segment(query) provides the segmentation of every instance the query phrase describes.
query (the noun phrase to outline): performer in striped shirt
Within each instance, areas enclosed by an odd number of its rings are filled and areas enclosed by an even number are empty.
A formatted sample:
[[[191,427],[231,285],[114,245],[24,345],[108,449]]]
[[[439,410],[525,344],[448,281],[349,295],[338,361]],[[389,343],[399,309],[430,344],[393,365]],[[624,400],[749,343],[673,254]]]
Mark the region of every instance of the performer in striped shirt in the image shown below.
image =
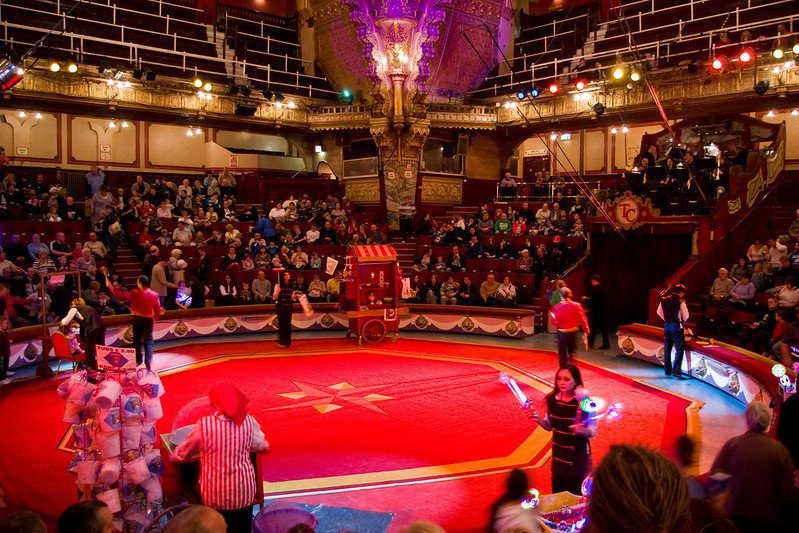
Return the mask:
[[[571,364],[557,370],[554,390],[545,397],[546,413],[542,419],[534,409],[529,415],[537,421],[542,428],[553,433],[552,446],[552,493],[567,491],[580,496],[582,482],[589,473],[591,466],[590,447],[589,440],[596,435],[596,423],[579,406],[581,400],[583,383],[579,369]]]
[[[225,519],[229,533],[247,533],[251,531],[253,505],[256,493],[256,479],[250,453],[268,450],[268,445],[257,421],[245,411],[248,400],[236,386],[229,382],[220,382],[211,387],[208,395],[210,403],[218,410],[212,415],[201,418],[196,427],[174,451],[173,460],[181,462],[194,461],[199,453],[200,466],[199,487],[203,504],[219,511]]]

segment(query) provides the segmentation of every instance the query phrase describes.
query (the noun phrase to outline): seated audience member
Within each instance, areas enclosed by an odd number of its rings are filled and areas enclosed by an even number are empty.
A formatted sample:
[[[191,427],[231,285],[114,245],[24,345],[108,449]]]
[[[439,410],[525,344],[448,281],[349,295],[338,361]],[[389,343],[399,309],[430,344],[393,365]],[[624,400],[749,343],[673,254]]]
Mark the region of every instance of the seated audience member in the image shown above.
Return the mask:
[[[332,277],[327,280],[326,287],[326,300],[329,302],[333,302],[338,301],[340,290],[341,272],[337,270],[334,273]]]
[[[235,246],[228,246],[228,252],[222,259],[220,264],[222,270],[237,270],[241,268],[241,265],[238,257],[237,250]]]
[[[42,250],[39,252],[39,256],[33,263],[32,268],[34,272],[37,276],[42,276],[40,275],[56,271],[56,266],[50,258],[49,254],[46,251]]]
[[[769,239],[768,244],[768,256],[772,267],[776,268],[780,268],[780,259],[787,256],[787,246],[783,244],[777,239]]]
[[[89,240],[84,243],[83,250],[89,250],[94,257],[98,259],[104,259],[108,253],[107,249],[103,242],[99,240],[97,235],[94,231],[89,234]]]
[[[788,255],[788,259],[790,264],[790,268],[792,269],[794,275],[799,275],[799,240],[794,244],[794,249]]]
[[[593,533],[638,532],[681,533],[690,531],[689,487],[677,467],[658,452],[638,446],[613,445],[593,473],[593,485],[588,510],[588,518]]]
[[[738,262],[734,265],[732,267],[729,272],[729,277],[735,282],[739,281],[742,275],[746,274],[750,277],[753,270],[751,266],[748,262],[747,258],[742,257],[738,259]]]
[[[784,531],[792,523],[796,489],[794,485],[794,465],[790,454],[784,445],[769,435],[767,431],[771,424],[772,414],[767,405],[759,401],[752,401],[745,410],[746,432],[727,441],[717,455],[711,468],[711,474],[722,473],[730,475],[729,486],[725,501],[725,510],[743,533],[773,531]]]
[[[493,305],[495,302],[495,297],[500,284],[495,281],[495,274],[489,273],[485,281],[481,284],[479,292],[482,304],[487,305]]]
[[[65,234],[61,232],[57,232],[55,240],[50,243],[50,253],[53,259],[56,261],[63,256],[71,257],[72,250],[71,246],[66,242]]]
[[[372,244],[382,244],[384,241],[384,236],[379,230],[377,224],[371,224],[366,234],[367,243]]]
[[[436,262],[431,265],[431,271],[438,272],[446,272],[448,269],[447,264],[444,260],[444,256],[438,256]]]
[[[799,355],[799,313],[794,309],[780,309],[777,314],[777,321],[771,341],[774,357],[787,366],[793,365]]]
[[[67,508],[60,516],[57,523],[57,533],[110,533],[113,529],[113,516],[110,510],[106,504],[97,500],[89,500],[76,503]]]
[[[291,256],[291,264],[293,268],[298,269],[302,269],[307,268],[309,261],[307,253],[303,252],[301,247],[297,245],[295,252]]]
[[[29,257],[28,247],[21,242],[21,236],[18,234],[12,234],[10,243],[6,247],[6,251],[8,258],[18,266],[22,266],[26,263],[31,262],[38,256]]]
[[[722,268],[718,270],[718,276],[714,281],[711,287],[709,295],[710,297],[710,303],[721,303],[727,301],[734,286],[734,282],[729,278],[727,269]]]
[[[767,288],[766,283],[766,279],[764,271],[764,263],[755,263],[754,266],[752,275],[751,280],[755,287],[756,291],[763,291]]]
[[[761,240],[756,238],[753,243],[747,250],[747,257],[750,263],[754,264],[762,262],[768,260],[768,247],[763,244]]]
[[[76,268],[81,272],[87,272],[91,266],[96,268],[96,261],[91,252],[89,248],[84,248],[81,257],[77,260],[76,264]]]
[[[761,354],[769,350],[773,343],[769,343],[775,328],[777,321],[776,315],[777,315],[778,306],[776,298],[772,296],[767,299],[767,309],[764,313],[760,314],[756,321],[744,326],[738,334],[739,343],[742,348],[750,349],[753,351]]]
[[[796,286],[795,278],[790,277],[786,277],[783,284],[766,291],[767,293],[775,296],[779,307],[792,309],[797,307],[797,303],[799,302],[799,290]]]
[[[536,223],[540,226],[550,221],[551,215],[552,217],[552,212],[549,208],[549,204],[545,202],[542,207],[537,210],[535,216]]]
[[[511,175],[510,171],[506,171],[504,175],[499,184],[500,188],[500,196],[506,196],[515,197],[517,194],[518,185]]]
[[[179,220],[176,229],[173,231],[172,238],[174,245],[179,246],[191,246],[193,243],[193,232],[191,227],[184,220]]]
[[[739,280],[734,286],[730,293],[730,300],[735,304],[742,306],[749,306],[753,303],[756,291],[754,284],[751,282],[747,273],[741,273]]]
[[[464,258],[461,256],[459,246],[453,246],[451,255],[449,261],[447,265],[447,270],[453,272],[461,272],[466,270],[466,264]]]
[[[250,283],[246,281],[242,281],[241,290],[240,290],[236,299],[236,303],[239,305],[250,305],[255,303],[255,298],[250,286]]]
[[[500,306],[505,307],[512,307],[516,305],[517,293],[516,286],[512,284],[509,277],[505,276],[501,285],[499,285],[495,294],[495,303]]]
[[[506,234],[511,233],[512,225],[508,218],[507,214],[502,213],[499,218],[496,222],[494,226],[494,232],[498,234]]]
[[[170,519],[164,528],[162,533],[218,533],[226,531],[227,528],[224,517],[216,510],[203,505],[193,505],[180,512]]]
[[[266,277],[266,272],[263,270],[259,270],[256,277],[252,283],[252,288],[256,303],[266,303],[272,300],[272,286],[270,281]]]
[[[460,305],[477,305],[479,297],[478,289],[469,276],[464,276],[463,281],[460,285],[457,296],[457,303]]]
[[[218,291],[220,296],[216,304],[219,306],[231,306],[236,304],[238,294],[238,290],[229,273],[226,273],[224,280],[219,286]]]
[[[47,533],[47,528],[41,517],[32,511],[22,510],[8,514],[0,519],[0,533]],[[92,532],[93,530],[86,529],[80,531]],[[102,530],[98,530],[97,533],[107,533]],[[62,530],[58,528],[58,533]],[[108,533],[112,530],[108,529]]]
[[[491,507],[491,516],[489,526],[489,531],[496,533],[511,531],[522,531],[533,533],[541,531],[534,509],[527,506],[522,506],[522,501],[529,497],[529,484],[526,473],[520,469],[513,469],[506,480],[506,491]]]
[[[780,264],[778,268],[773,269],[773,278],[774,282],[781,284],[787,278],[793,276],[794,272],[791,266],[789,258],[786,256],[780,257]]]
[[[704,485],[694,476],[688,472],[696,465],[696,442],[690,435],[684,434],[678,437],[676,443],[676,455],[681,472],[688,485],[690,498],[705,499],[707,495]]]
[[[523,273],[532,273],[534,266],[534,260],[530,257],[529,250],[525,248],[520,252],[520,256],[516,263],[516,271]]]
[[[457,297],[459,285],[452,276],[449,276],[441,286],[440,295],[440,304],[445,305],[457,305]]]
[[[314,275],[312,280],[308,286],[308,299],[313,302],[326,302],[326,297],[327,287],[325,283],[321,280],[319,274]]]
[[[38,259],[40,251],[44,251],[49,255],[50,251],[47,245],[41,242],[41,236],[37,233],[33,233],[31,236],[32,242],[27,245],[28,261],[32,262]]]

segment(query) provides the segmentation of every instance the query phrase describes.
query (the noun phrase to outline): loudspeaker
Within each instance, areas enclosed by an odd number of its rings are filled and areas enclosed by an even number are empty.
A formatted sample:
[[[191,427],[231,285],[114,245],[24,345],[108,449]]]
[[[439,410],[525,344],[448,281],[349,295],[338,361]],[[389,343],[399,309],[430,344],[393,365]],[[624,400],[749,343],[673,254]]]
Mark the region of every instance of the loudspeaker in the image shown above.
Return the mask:
[[[253,116],[257,110],[257,106],[250,103],[245,103],[239,102],[236,104],[235,113],[236,115],[245,116]]]

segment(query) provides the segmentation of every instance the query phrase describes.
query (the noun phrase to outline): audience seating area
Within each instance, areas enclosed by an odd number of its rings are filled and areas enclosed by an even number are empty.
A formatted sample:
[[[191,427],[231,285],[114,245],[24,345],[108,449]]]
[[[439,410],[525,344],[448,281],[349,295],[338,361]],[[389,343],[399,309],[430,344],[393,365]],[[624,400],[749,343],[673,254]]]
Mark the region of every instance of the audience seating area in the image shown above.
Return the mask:
[[[0,24],[3,28],[3,42],[20,54],[24,53],[52,29],[56,29],[33,55],[42,59],[71,60],[102,67],[150,70],[159,75],[187,79],[197,74],[206,80],[226,85],[233,77],[245,76],[259,89],[261,85],[290,94],[328,98],[336,96],[324,78],[306,75],[299,57],[299,43],[294,20],[270,17],[268,22],[253,19],[252,11],[238,10],[235,16],[224,14],[225,23],[216,28],[202,22],[203,11],[189,5],[151,0],[113,1],[106,3],[51,0],[9,0],[0,5]],[[235,52],[235,63],[224,60],[225,30]],[[247,64],[246,73],[242,67],[244,60]]]
[[[734,57],[745,46],[752,46],[759,52],[770,52],[780,25],[784,23],[795,39],[799,17],[793,0],[741,0],[734,2],[719,0],[641,0],[611,6],[609,20],[605,22],[587,10],[565,9],[549,15],[523,18],[520,36],[515,40],[517,56],[510,59],[513,72],[488,76],[480,88],[471,95],[476,98],[490,98],[515,94],[518,87],[537,83],[540,87],[554,78],[564,84],[580,75],[592,80],[608,80],[608,69],[619,63],[645,63],[644,69],[652,71],[685,65],[698,61],[706,65],[716,52],[725,52]],[[729,39],[720,50],[716,49],[723,31]],[[631,34],[637,53],[630,46],[628,30]],[[746,31],[750,40],[741,42]]]

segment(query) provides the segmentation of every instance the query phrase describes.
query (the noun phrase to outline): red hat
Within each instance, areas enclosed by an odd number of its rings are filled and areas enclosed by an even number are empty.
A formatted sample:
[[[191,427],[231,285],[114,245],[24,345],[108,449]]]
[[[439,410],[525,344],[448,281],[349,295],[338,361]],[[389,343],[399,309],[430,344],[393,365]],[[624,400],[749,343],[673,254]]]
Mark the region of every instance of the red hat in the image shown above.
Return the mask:
[[[226,416],[230,418],[238,425],[242,423],[247,415],[246,406],[249,401],[240,390],[232,382],[218,382],[210,388],[208,395],[210,403]]]
[[[553,240],[553,242],[557,243],[561,241],[561,237],[560,235],[556,235]]]

